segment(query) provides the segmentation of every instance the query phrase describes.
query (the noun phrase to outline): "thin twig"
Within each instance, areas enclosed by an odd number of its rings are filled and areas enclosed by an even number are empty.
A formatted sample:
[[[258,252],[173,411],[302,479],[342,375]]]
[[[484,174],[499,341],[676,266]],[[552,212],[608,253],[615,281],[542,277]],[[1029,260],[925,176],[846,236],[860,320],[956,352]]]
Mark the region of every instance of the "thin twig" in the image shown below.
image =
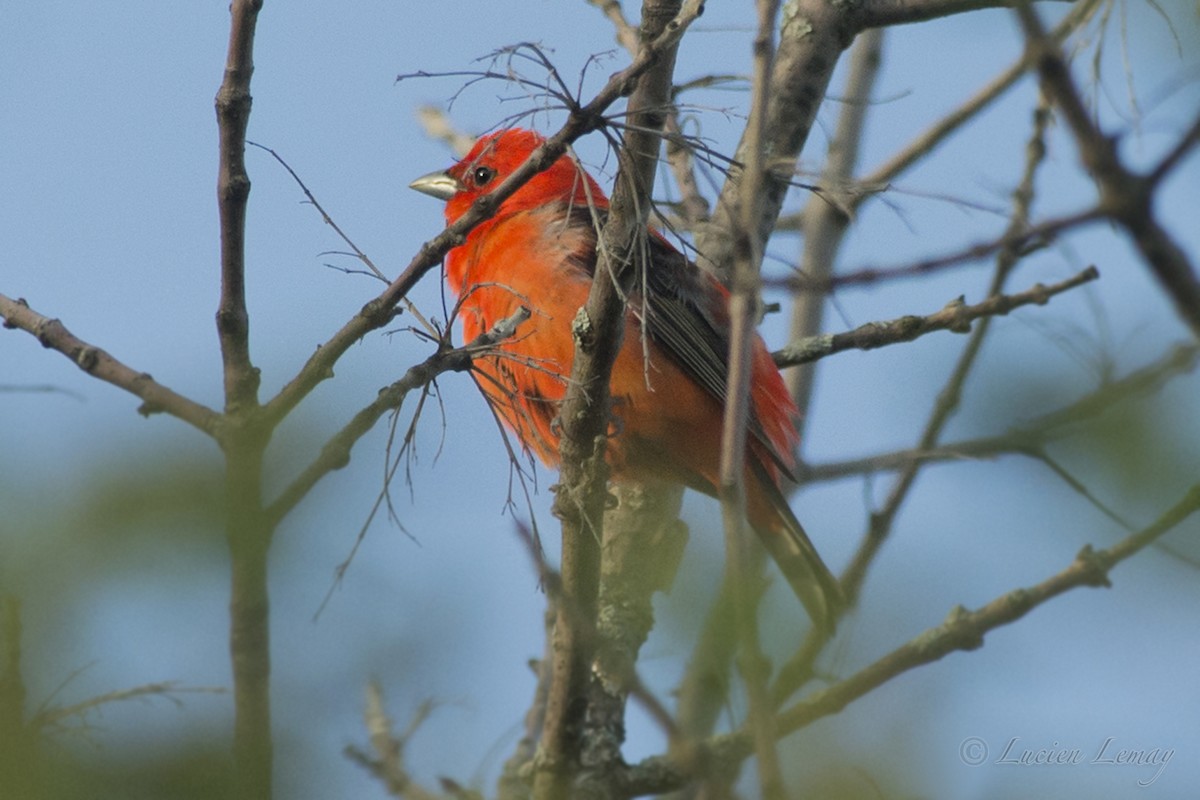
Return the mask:
[[[1065,231],[1104,219],[1104,211],[1095,207],[1045,221],[1016,233],[1007,232],[996,238],[958,249],[943,255],[925,258],[898,267],[879,267],[871,266],[855,268],[819,281],[797,274],[781,280],[766,279],[767,285],[778,285],[793,291],[827,292],[835,288],[866,286],[885,281],[920,277],[987,258],[1004,249],[1013,249],[1024,252],[1043,247]]]
[[[177,695],[190,694],[224,694],[228,690],[222,687],[198,687],[181,685],[174,681],[166,681],[145,684],[125,689],[107,692],[68,706],[47,708],[40,711],[30,719],[29,724],[33,729],[45,729],[61,725],[70,718],[83,718],[90,712],[102,706],[133,699],[160,697],[170,700],[177,705],[182,705]]]
[[[1141,254],[1144,261],[1174,305],[1178,315],[1196,336],[1200,337],[1200,280],[1186,253],[1153,215],[1153,205],[1155,182],[1124,167],[1117,149],[1117,140],[1101,131],[1083,103],[1058,46],[1046,33],[1038,16],[1030,6],[1021,2],[1015,9],[1026,35],[1030,52],[1037,65],[1043,88],[1055,102],[1075,138],[1080,160],[1097,184],[1100,194],[1100,208],[1106,216],[1124,228]],[[1200,135],[1194,128],[1182,138],[1181,144],[1187,144]],[[1154,176],[1161,178],[1161,171],[1155,171]]]
[[[753,549],[746,519],[746,466],[753,346],[760,299],[760,269],[766,238],[759,225],[768,164],[765,157],[767,104],[771,94],[775,23],[779,0],[756,0],[757,28],[753,44],[753,68],[749,118],[742,139],[744,168],[740,180],[738,227],[732,232],[735,241],[730,284],[729,321],[731,334],[726,395],[723,414],[719,472],[719,487],[725,542],[726,560],[732,586],[739,650],[737,659],[748,702],[747,725],[753,737],[760,791],[765,800],[781,800],[788,796],[777,751],[774,709],[766,695],[771,666],[761,648],[758,613],[765,583],[762,572],[762,560]],[[813,620],[814,628],[823,625],[825,620]]]
[[[904,672],[938,660],[953,652],[975,650],[982,646],[987,633],[1021,619],[1032,610],[1069,591],[1080,587],[1110,587],[1109,574],[1112,569],[1184,522],[1200,509],[1200,484],[1194,485],[1152,524],[1101,551],[1086,545],[1069,566],[1038,584],[1005,593],[973,612],[956,606],[941,625],[928,630],[853,675],[835,683],[786,709],[779,716],[779,735],[784,736],[838,711]],[[668,757],[653,757],[630,767],[626,780],[629,796],[666,793],[680,788],[692,780],[699,768],[710,770],[747,758],[753,751],[753,733],[746,728],[714,738],[702,748],[702,757],[684,765]]]
[[[1013,214],[1003,238],[1011,243],[998,249],[992,281],[988,290],[989,298],[997,298],[1024,252],[1018,238],[1028,227],[1035,175],[1045,156],[1044,138],[1048,119],[1045,107],[1039,106],[1034,112],[1021,179],[1012,194]],[[871,514],[868,528],[857,551],[842,577],[842,583],[848,597],[853,601],[858,595],[867,571],[890,533],[895,516],[909,495],[922,464],[915,461],[898,475],[883,507]],[[945,426],[958,407],[963,387],[976,362],[984,341],[989,333],[992,317],[984,316],[971,334],[951,374],[939,395],[919,440],[918,449],[926,449],[936,444]],[[1089,280],[1097,276],[1093,268],[1077,277]]]
[[[867,186],[886,186],[926,156],[936,151],[939,144],[980,113],[988,108],[1023,76],[1029,68],[1029,53],[1024,53],[1012,64],[966,101],[912,140],[902,149],[862,179],[861,184]],[[1060,42],[1087,22],[1104,0],[1080,0],[1073,4],[1071,9],[1049,35],[1055,41]],[[853,210],[871,194],[864,193],[851,196],[845,199]]]
[[[306,197],[309,203],[317,210],[325,224],[329,225],[340,238],[350,247],[353,254],[374,276],[385,283],[389,282],[385,275],[374,263],[349,237],[323,207],[308,187],[287,161],[272,148],[247,140],[248,145],[261,149],[271,155],[290,175]],[[405,307],[431,336],[437,336],[438,332],[410,300],[403,297],[401,301]]]
[[[802,485],[902,469],[910,462],[917,460],[932,462],[986,458],[1038,448],[1066,434],[1069,430],[1087,422],[1121,403],[1157,392],[1169,380],[1177,375],[1193,371],[1200,362],[1200,345],[1180,345],[1162,359],[1123,378],[1108,383],[1066,406],[1047,413],[998,435],[958,441],[923,450],[913,447],[849,460],[805,465],[797,469],[797,479]]]
[[[45,347],[59,352],[88,374],[133,394],[144,401],[137,411],[145,417],[155,413],[167,413],[220,441],[223,435],[221,416],[218,412],[177,393],[156,381],[147,373],[138,371],[117,360],[107,352],[76,337],[59,320],[46,317],[30,308],[23,298],[13,299],[0,294],[0,317],[5,328],[23,330],[32,335]]]
[[[666,49],[675,45],[686,29],[689,20],[683,19],[674,24],[655,41],[650,43],[629,66],[615,74],[589,102],[582,105],[571,99],[567,122],[491,192],[477,200],[471,208],[437,236],[423,244],[419,252],[383,292],[364,306],[362,310],[318,348],[297,375],[282,388],[264,407],[264,421],[268,424],[277,424],[318,385],[333,374],[333,367],[343,354],[366,334],[387,325],[394,316],[396,305],[424,275],[441,262],[446,252],[463,242],[467,234],[478,224],[493,215],[501,203],[515,192],[535,174],[547,168],[566,152],[567,146],[585,134],[604,126],[603,114],[609,106],[625,95],[644,73],[652,68]],[[496,77],[515,80],[514,76],[497,73]]]
[[[439,350],[422,362],[409,368],[403,377],[381,390],[375,400],[362,409],[340,430],[326,442],[317,458],[296,477],[265,510],[265,515],[271,526],[276,526],[309,492],[318,481],[330,472],[340,469],[349,463],[352,448],[386,412],[400,407],[410,391],[426,386],[439,375],[448,371],[462,371],[470,368],[475,358],[489,352],[500,342],[514,335],[519,326],[530,318],[531,312],[523,306],[511,316],[498,322],[493,328],[462,347]]]
[[[883,30],[872,30],[861,35],[853,47],[845,101],[839,116],[836,132],[829,145],[826,163],[819,182],[825,187],[844,186],[853,179],[871,98],[882,61]],[[823,197],[810,197],[801,214],[804,244],[799,267],[801,275],[825,280],[832,275],[842,240],[851,218],[845,210],[853,200],[837,196],[834,203]],[[795,297],[792,305],[789,339],[796,340],[817,336],[821,331],[826,297],[816,292],[804,292]],[[810,366],[785,372],[785,380],[789,391],[797,405],[802,433],[810,404],[815,370]]]
[[[887,321],[867,323],[855,329],[841,333],[812,336],[790,343],[773,354],[776,364],[783,367],[809,363],[846,350],[868,350],[914,340],[931,332],[947,330],[957,333],[970,332],[972,320],[1005,315],[1016,309],[1030,305],[1044,305],[1053,297],[1099,278],[1099,271],[1093,266],[1067,279],[1047,286],[1039,283],[1025,291],[1009,295],[993,295],[975,305],[966,305],[961,297],[952,301],[939,311],[926,316],[908,315]]]

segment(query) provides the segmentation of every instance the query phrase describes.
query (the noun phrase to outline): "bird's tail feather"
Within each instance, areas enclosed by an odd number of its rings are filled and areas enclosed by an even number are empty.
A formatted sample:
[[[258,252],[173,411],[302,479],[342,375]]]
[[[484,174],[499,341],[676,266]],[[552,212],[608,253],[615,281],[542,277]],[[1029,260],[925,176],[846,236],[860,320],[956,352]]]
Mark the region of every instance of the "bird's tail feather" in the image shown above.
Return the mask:
[[[774,524],[766,525],[760,520],[751,520],[760,539],[815,624],[828,635],[832,635],[846,604],[839,582],[826,566],[775,482],[760,463],[751,458],[757,484],[753,489],[761,492],[774,514]]]

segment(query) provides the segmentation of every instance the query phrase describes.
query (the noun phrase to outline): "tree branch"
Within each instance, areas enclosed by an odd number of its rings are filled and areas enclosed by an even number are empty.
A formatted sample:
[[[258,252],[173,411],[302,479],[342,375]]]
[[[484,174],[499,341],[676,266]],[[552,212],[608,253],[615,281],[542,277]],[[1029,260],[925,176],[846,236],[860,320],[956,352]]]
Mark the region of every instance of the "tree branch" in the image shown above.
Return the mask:
[[[998,238],[968,246],[947,254],[926,258],[898,267],[882,267],[870,266],[857,268],[820,280],[797,274],[781,280],[767,280],[768,285],[781,285],[795,291],[827,292],[834,288],[869,285],[887,280],[907,279],[923,276],[989,257],[1004,249],[1024,251],[1040,248],[1060,234],[1075,227],[1103,220],[1105,215],[1099,207],[1088,209],[1045,221],[1017,232],[1007,231]]]
[[[851,460],[806,465],[798,469],[798,481],[804,485],[859,475],[902,469],[912,461],[936,462],[969,458],[985,458],[1004,453],[1025,452],[1042,447],[1069,426],[1079,425],[1136,396],[1144,396],[1158,390],[1173,376],[1192,371],[1200,361],[1200,346],[1190,344],[1176,347],[1170,354],[1157,362],[1107,384],[1064,407],[1050,412],[1001,434],[960,441],[927,449],[909,448]]]
[[[224,78],[215,100],[220,139],[219,148],[218,201],[221,238],[221,284],[220,301],[216,318],[224,368],[226,411],[231,412],[256,406],[259,372],[251,363],[249,351],[249,322],[245,299],[245,223],[250,184],[244,161],[245,137],[251,109],[250,83],[254,68],[252,54],[257,15],[262,6],[262,0],[235,0],[230,7],[232,19]]]
[[[763,242],[767,240],[779,215],[796,159],[806,140],[840,55],[851,42],[855,33],[840,5],[817,0],[788,0],[784,5],[778,43],[771,78],[772,93],[766,109],[762,142],[764,158],[771,171],[765,182],[756,234]],[[710,222],[698,228],[696,234],[698,263],[718,275],[728,277],[734,257],[734,233],[738,223],[739,182],[735,172],[724,184]],[[733,158],[744,164],[751,145],[744,133]]]
[[[613,75],[601,90],[585,105],[572,104],[566,123],[531,154],[529,158],[492,191],[477,200],[469,210],[435,237],[423,244],[418,253],[382,293],[368,303],[348,322],[317,349],[297,375],[282,388],[264,407],[264,416],[268,424],[276,424],[320,383],[332,376],[334,365],[351,346],[368,333],[386,325],[393,319],[396,305],[427,272],[440,263],[446,252],[462,243],[473,228],[493,215],[501,203],[515,192],[534,175],[550,166],[570,144],[585,134],[604,127],[604,112],[615,102],[629,93],[643,74],[652,68],[667,49],[675,46],[693,17],[675,20],[657,40],[648,44],[629,66]]]
[[[888,26],[923,22],[947,16],[978,10],[994,8],[1009,8],[1021,4],[1023,0],[869,0],[858,5],[855,16],[855,22],[859,30]],[[1074,2],[1077,0],[1056,0],[1060,2]]]
[[[938,660],[952,652],[976,650],[983,645],[985,634],[1016,621],[1059,595],[1079,587],[1110,587],[1109,571],[1185,521],[1200,508],[1200,483],[1190,488],[1183,498],[1146,528],[1101,551],[1086,545],[1068,567],[1034,586],[1014,590],[1000,596],[973,612],[958,605],[941,625],[928,630],[858,672],[794,704],[779,715],[779,735],[785,736],[823,717],[831,715],[906,671]],[[629,796],[668,792],[684,786],[700,769],[711,769],[746,758],[753,752],[752,733],[744,728],[710,740],[697,764],[681,765],[666,757],[653,757],[630,767],[626,779]]]
[[[835,134],[829,145],[827,159],[820,182],[826,191],[832,191],[837,202],[822,196],[810,196],[801,214],[804,244],[799,269],[801,274],[823,280],[832,275],[841,241],[851,219],[843,208],[850,208],[853,201],[842,197],[836,187],[848,185],[853,178],[872,93],[882,60],[883,30],[874,30],[863,34],[854,45],[843,105]],[[821,332],[825,299],[824,295],[806,291],[795,298],[792,306],[789,338],[796,340],[817,336]],[[786,372],[785,381],[798,409],[802,427],[807,419],[815,371],[811,366]]]
[[[876,169],[860,181],[863,186],[885,186],[933,151],[939,144],[990,105],[1016,83],[1028,71],[1031,55],[1026,52],[963,104],[932,125]],[[1102,0],[1076,0],[1071,9],[1049,35],[1053,41],[1060,42],[1080,27],[1093,15]],[[845,199],[851,210],[856,209],[864,200],[872,195],[868,193],[857,193]]]
[[[1048,286],[1039,283],[1025,291],[1010,295],[992,295],[978,304],[965,305],[962,296],[952,301],[939,311],[926,316],[910,315],[886,321],[868,323],[847,332],[810,336],[790,343],[773,354],[777,366],[784,367],[809,363],[846,350],[868,350],[914,340],[933,331],[948,330],[957,333],[965,333],[971,330],[971,322],[979,318],[1005,315],[1018,308],[1029,305],[1045,305],[1052,297],[1100,278],[1096,267],[1089,267],[1068,279]]]
[[[554,507],[563,522],[562,572],[564,601],[559,608],[555,628],[553,678],[548,699],[533,797],[538,800],[569,796],[581,753],[582,715],[592,662],[591,641],[582,628],[595,617],[599,574],[599,551],[607,493],[606,437],[610,419],[608,389],[612,367],[624,333],[626,288],[634,281],[635,261],[642,253],[664,109],[669,100],[675,50],[681,35],[704,7],[699,0],[645,0],[642,12],[641,45],[634,63],[647,63],[647,69],[639,75],[628,103],[624,140],[608,218],[597,244],[598,263],[587,303],[573,323],[576,346],[567,393],[560,409],[562,472]]]
[[[1079,95],[1058,46],[1046,33],[1036,13],[1027,4],[1018,4],[1015,8],[1037,66],[1043,88],[1059,108],[1076,140],[1081,161],[1099,187],[1101,212],[1126,230],[1149,268],[1173,303],[1180,318],[1200,337],[1200,281],[1186,254],[1154,217],[1152,207],[1155,183],[1125,167],[1117,151],[1117,140],[1106,135],[1097,127]],[[1185,142],[1194,134],[1183,137]]]
[[[840,55],[861,31],[895,22],[910,22],[978,9],[1015,6],[1021,0],[882,0],[860,3],[829,3],[822,0],[786,0],[772,79],[773,92],[767,113],[765,151],[773,170],[764,189],[759,231],[765,240],[774,228],[799,155],[804,146]],[[723,187],[710,223],[697,228],[696,242],[700,264],[721,276],[728,275],[733,255],[732,229],[736,219],[737,192],[735,175]],[[744,161],[747,145],[744,135],[735,154],[735,161]]]
[[[1190,488],[1185,496],[1148,527],[1121,540],[1111,548],[1098,550],[1086,545],[1066,569],[1034,586],[1009,592],[995,599],[976,611],[955,608],[942,625],[927,631],[887,656],[852,676],[794,705],[780,715],[782,733],[790,733],[821,717],[837,712],[849,703],[894,677],[915,667],[935,661],[954,651],[976,649],[982,646],[985,634],[999,627],[1017,621],[1038,606],[1070,590],[1081,587],[1111,587],[1107,574],[1117,565],[1180,524],[1200,508],[1200,483]]]
[[[530,318],[530,310],[523,306],[511,316],[498,322],[491,330],[479,335],[471,342],[459,348],[441,348],[422,362],[409,368],[401,379],[380,390],[375,400],[361,410],[339,431],[326,442],[317,458],[296,477],[265,510],[270,526],[275,527],[309,492],[324,476],[347,465],[353,447],[384,414],[401,406],[409,392],[427,385],[444,372],[469,370],[475,357],[485,354],[502,341],[512,337],[520,325]]]
[[[76,337],[59,320],[46,317],[31,309],[23,299],[12,299],[0,293],[0,315],[6,328],[23,330],[32,335],[45,347],[61,353],[87,374],[120,388],[140,398],[144,402],[137,411],[144,416],[165,412],[191,425],[202,432],[220,441],[222,434],[221,416],[218,412],[177,393],[157,382],[147,373],[136,371],[113,357],[107,352]]]
[[[230,605],[230,649],[234,688],[235,721],[234,726],[235,796],[240,800],[270,798],[272,790],[273,752],[270,698],[270,639],[267,558],[272,531],[262,515],[262,471],[264,450],[269,440],[270,428],[260,424],[258,413],[259,370],[251,363],[249,348],[249,319],[245,299],[245,222],[250,183],[244,164],[245,137],[252,103],[249,87],[253,70],[253,42],[261,0],[234,0],[230,6],[231,24],[225,73],[215,101],[219,135],[218,203],[221,241],[221,291],[216,319],[223,364],[227,434],[220,439],[225,457],[226,534],[231,556]]]
[[[844,590],[852,602],[857,598],[867,571],[890,534],[895,517],[915,483],[921,464],[916,461],[897,476],[883,508],[871,514],[868,528],[859,547],[841,579]],[[990,330],[991,317],[984,317],[971,334],[936,402],[919,440],[918,448],[924,449],[932,446],[938,441],[946,424],[958,407],[963,387],[976,362],[984,341]],[[1003,239],[1012,240],[1028,229],[1036,173],[1045,156],[1044,136],[1048,118],[1044,107],[1038,106],[1032,116],[1032,130],[1026,146],[1026,157],[1021,177],[1012,193],[1013,212]],[[989,297],[998,296],[1024,253],[1016,241],[998,250],[992,280],[988,290]]]
[[[739,187],[737,227],[731,232],[734,246],[730,284],[729,321],[731,333],[726,396],[722,424],[718,493],[721,504],[728,579],[733,588],[733,602],[738,642],[738,664],[748,700],[747,723],[753,737],[761,795],[767,800],[783,800],[787,795],[777,752],[774,712],[766,694],[771,665],[762,651],[757,613],[765,586],[761,557],[751,539],[746,518],[745,472],[754,339],[761,293],[760,269],[767,236],[758,224],[769,162],[765,158],[765,118],[772,87],[775,20],[779,6],[778,0],[756,0],[757,28],[753,43],[753,66],[749,117],[743,136],[743,167]],[[813,619],[814,628],[826,621]]]

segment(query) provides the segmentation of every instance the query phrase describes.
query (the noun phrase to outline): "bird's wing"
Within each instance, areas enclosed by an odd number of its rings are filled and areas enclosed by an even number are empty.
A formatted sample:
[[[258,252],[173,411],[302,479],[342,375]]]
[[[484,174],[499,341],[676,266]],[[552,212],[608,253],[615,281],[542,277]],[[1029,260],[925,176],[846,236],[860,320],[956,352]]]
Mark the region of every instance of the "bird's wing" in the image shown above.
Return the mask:
[[[651,232],[645,239],[647,267],[644,274],[635,279],[635,292],[645,299],[645,303],[631,302],[632,311],[638,315],[645,331],[680,367],[723,404],[727,396],[730,342],[726,291],[713,279],[657,233]],[[767,434],[752,405],[748,423],[750,432],[777,468],[791,479],[790,461]],[[606,210],[576,206],[571,209],[572,221],[595,227],[604,222]],[[594,255],[583,268],[594,274]]]

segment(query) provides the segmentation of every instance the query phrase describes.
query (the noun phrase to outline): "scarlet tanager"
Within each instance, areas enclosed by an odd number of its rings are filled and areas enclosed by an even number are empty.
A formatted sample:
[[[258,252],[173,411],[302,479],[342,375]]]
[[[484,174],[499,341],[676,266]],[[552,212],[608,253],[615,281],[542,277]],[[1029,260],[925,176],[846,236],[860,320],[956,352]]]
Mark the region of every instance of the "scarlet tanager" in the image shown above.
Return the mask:
[[[597,225],[609,206],[602,188],[571,158],[565,154],[503,202],[494,216],[478,225],[445,259],[448,286],[459,298],[465,340],[471,340],[526,305],[533,316],[493,353],[475,360],[490,402],[527,448],[553,469],[560,463],[557,417],[575,354],[571,323],[587,300],[597,261]],[[699,269],[656,232],[648,231],[646,275],[628,298],[623,343],[611,373],[614,421],[606,455],[614,481],[674,482],[714,496],[717,492],[721,434],[729,360],[729,293],[716,279]],[[816,624],[831,632],[841,605],[839,588],[787,503],[778,482],[794,465],[797,410],[763,340],[754,336],[749,431],[744,481],[748,520]],[[466,157],[447,170],[418,178],[411,187],[446,202],[445,219],[452,223],[525,161],[544,139],[530,130],[510,129],[481,138]]]

